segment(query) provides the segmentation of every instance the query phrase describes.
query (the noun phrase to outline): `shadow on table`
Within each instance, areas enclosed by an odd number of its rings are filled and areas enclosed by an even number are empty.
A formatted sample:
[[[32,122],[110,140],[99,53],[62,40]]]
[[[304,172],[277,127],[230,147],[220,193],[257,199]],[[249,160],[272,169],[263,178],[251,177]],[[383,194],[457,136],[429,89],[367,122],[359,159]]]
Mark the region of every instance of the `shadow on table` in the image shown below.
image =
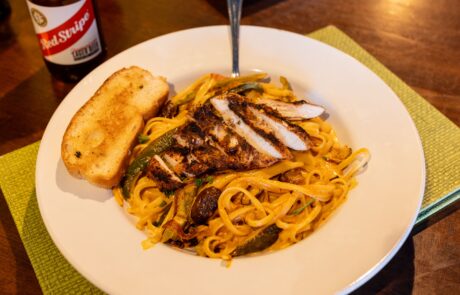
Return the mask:
[[[351,294],[354,295],[381,294],[411,294],[412,292],[414,280],[414,244],[412,234],[409,237],[395,256],[378,274],[365,284]]]
[[[242,16],[250,15],[254,13],[262,10],[266,8],[274,5],[280,2],[285,1],[283,0],[244,0],[243,3],[243,7]],[[228,12],[227,7],[227,1],[223,0],[207,0],[207,2],[223,15],[227,16]]]
[[[41,290],[34,272],[33,273],[32,268],[13,219],[10,213],[2,192],[0,190],[0,232],[4,232],[5,237],[5,241],[3,241],[0,249],[3,253],[11,251],[14,256],[14,261],[11,262],[3,260],[0,265],[3,270],[0,270],[0,282],[1,289],[5,292],[14,291],[25,294],[36,294]],[[15,281],[6,281],[6,276],[2,275],[1,274],[4,271],[10,272],[12,269],[16,269],[15,277]],[[8,251],[3,243],[4,242],[8,243],[10,248]],[[11,267],[10,263],[14,263],[15,265]]]

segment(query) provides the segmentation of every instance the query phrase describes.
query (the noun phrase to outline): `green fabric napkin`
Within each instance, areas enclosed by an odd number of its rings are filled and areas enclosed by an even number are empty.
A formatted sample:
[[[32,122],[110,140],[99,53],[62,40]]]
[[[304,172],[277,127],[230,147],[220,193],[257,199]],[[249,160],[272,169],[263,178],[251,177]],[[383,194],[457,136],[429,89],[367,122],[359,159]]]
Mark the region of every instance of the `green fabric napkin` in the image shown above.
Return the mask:
[[[426,190],[421,212],[417,221],[421,221],[431,214],[460,198],[460,129],[450,121],[345,34],[332,25],[308,35],[313,38],[333,46],[354,57],[372,70],[384,80],[400,98],[407,108],[415,123],[422,140],[426,159],[427,171],[427,177]],[[44,294],[96,294],[103,293],[80,275],[66,260],[61,254],[52,241],[42,221],[38,207],[35,191],[35,165],[39,142],[25,147],[0,157],[0,185],[36,274]]]

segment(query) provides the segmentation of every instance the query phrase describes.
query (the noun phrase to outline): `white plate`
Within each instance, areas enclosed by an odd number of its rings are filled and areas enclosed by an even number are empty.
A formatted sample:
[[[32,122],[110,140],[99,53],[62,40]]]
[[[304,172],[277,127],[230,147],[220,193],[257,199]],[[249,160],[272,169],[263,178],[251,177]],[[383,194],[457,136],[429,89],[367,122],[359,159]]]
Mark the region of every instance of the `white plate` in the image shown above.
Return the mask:
[[[60,158],[60,144],[65,129],[74,113],[114,71],[126,66],[137,65],[164,76],[179,90],[205,72],[218,72],[228,74],[231,68],[229,36],[226,26],[193,29],[170,34],[147,41],[125,51],[101,65],[76,86],[68,95],[56,111],[49,123],[42,140],[37,160],[36,183],[38,202],[44,222],[54,242],[69,262],[85,277],[104,291],[113,294],[315,294],[345,293],[354,290],[378,272],[394,255],[409,234],[420,207],[424,189],[425,172],[423,153],[419,137],[412,121],[399,99],[377,76],[353,58],[327,45],[303,36],[279,30],[256,27],[243,27],[241,34],[241,68],[245,71],[265,71],[273,76],[282,75],[290,80],[298,96],[305,96],[326,107],[330,115],[329,120],[337,130],[340,139],[354,148],[367,147],[371,152],[372,158],[367,170],[358,177],[359,186],[350,193],[349,198],[323,227],[303,241],[282,251],[254,257],[235,259],[230,269],[223,267],[220,261],[193,256],[160,244],[145,252],[140,245],[145,236],[133,226],[133,222],[114,201],[109,190],[100,189],[69,176]]]

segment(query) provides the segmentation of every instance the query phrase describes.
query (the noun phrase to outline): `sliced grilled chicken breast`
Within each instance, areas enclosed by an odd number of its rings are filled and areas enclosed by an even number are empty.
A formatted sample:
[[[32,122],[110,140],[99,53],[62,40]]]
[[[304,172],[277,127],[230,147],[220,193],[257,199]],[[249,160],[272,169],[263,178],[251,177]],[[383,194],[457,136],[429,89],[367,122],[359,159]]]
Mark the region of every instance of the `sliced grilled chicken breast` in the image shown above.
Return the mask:
[[[232,128],[236,133],[242,137],[251,145],[260,152],[268,155],[277,159],[281,159],[285,158],[279,150],[269,141],[259,134],[241,119],[235,112],[230,109],[228,100],[224,98],[212,98],[211,103],[216,109],[222,117],[226,124]]]
[[[153,179],[156,180],[159,185],[160,190],[166,191],[167,190],[175,190],[183,185],[182,181],[178,178],[176,174],[170,169],[159,155],[155,155],[150,161],[148,167],[148,176]]]
[[[231,109],[253,129],[270,141],[276,146],[278,150],[282,152],[286,159],[292,156],[287,148],[300,151],[305,151],[309,149],[308,142],[309,142],[308,135],[303,129],[296,125],[289,123],[282,118],[278,117],[274,114],[270,114],[265,111],[264,108],[245,101],[244,98],[238,95],[232,95],[227,97]]]
[[[161,190],[174,190],[184,185],[183,178],[199,177],[200,175],[228,170],[234,170],[241,171],[268,167],[283,159],[290,159],[292,155],[289,149],[300,151],[306,151],[309,147],[309,136],[301,127],[289,122],[293,118],[305,118],[304,102],[288,103],[276,101],[262,100],[261,105],[245,101],[244,97],[234,93],[230,93],[215,97],[197,109],[191,116],[190,121],[178,129],[173,136],[174,141],[170,148],[160,155],[155,155],[151,160],[147,168],[149,177],[157,181]],[[288,112],[287,118],[283,117]]]
[[[310,104],[305,101],[298,101],[290,103],[276,100],[268,99],[261,99],[256,103],[264,105],[273,109],[282,117],[289,120],[303,120],[318,117],[326,110],[322,107],[317,105]]]
[[[229,163],[229,169],[240,170],[256,169],[258,168],[267,167],[277,162],[279,160],[257,150],[252,146],[242,137],[236,133],[223,122],[222,118],[218,117],[214,112],[215,110],[212,105],[208,103],[202,106],[194,115],[195,122],[207,136],[216,144],[216,148],[223,150],[225,155],[228,155],[228,159],[224,157],[221,161],[231,161],[231,166]]]

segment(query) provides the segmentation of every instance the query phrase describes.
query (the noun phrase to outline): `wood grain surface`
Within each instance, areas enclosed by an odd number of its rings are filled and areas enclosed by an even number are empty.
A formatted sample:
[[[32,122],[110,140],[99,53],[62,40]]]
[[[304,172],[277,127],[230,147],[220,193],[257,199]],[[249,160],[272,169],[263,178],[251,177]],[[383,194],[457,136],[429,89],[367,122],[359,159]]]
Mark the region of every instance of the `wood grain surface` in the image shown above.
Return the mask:
[[[242,24],[272,27],[305,34],[330,24],[335,25],[349,35],[456,124],[460,126],[460,0],[273,0],[245,0]],[[50,117],[61,101],[74,85],[56,81],[49,74],[43,62],[25,1],[11,0],[12,13],[9,19],[0,23],[0,155],[39,140]],[[359,294],[460,294],[460,212],[454,208],[413,232],[396,256],[384,269],[354,293]],[[227,24],[225,0],[162,0],[148,1],[98,0],[98,6],[109,57],[138,43],[163,34],[189,28],[210,25]],[[3,196],[0,192],[0,294],[41,294],[40,288]]]

